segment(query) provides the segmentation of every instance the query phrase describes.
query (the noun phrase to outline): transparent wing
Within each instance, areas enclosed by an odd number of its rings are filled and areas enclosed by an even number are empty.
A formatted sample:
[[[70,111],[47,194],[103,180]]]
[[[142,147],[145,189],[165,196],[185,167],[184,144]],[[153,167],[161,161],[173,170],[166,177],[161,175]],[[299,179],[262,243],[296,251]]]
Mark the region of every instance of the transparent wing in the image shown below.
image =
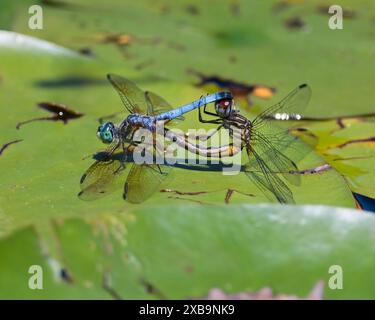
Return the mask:
[[[148,108],[150,116],[151,115],[155,115],[172,109],[171,105],[163,98],[156,94],[152,92],[146,90],[145,95],[146,99],[148,103],[149,109]]]
[[[149,114],[152,115],[156,115],[167,111],[172,110],[172,108],[170,104],[164,99],[158,95],[152,92],[146,91],[145,93],[146,99],[148,102],[149,110]],[[184,116],[181,116],[177,118],[168,122],[169,125],[175,125],[179,122],[184,120]]]
[[[257,152],[249,147],[247,150],[249,157],[249,162],[245,166],[245,173],[258,187],[265,195],[268,199],[272,201],[276,198],[278,202],[283,203],[290,204],[294,203],[293,195],[291,190],[289,188],[272,170],[268,165],[261,157]]]
[[[296,163],[313,150],[311,146],[317,143],[317,138],[314,142],[310,138],[310,145],[303,143],[298,137],[291,135],[287,129],[279,127],[271,119],[277,118],[286,119],[291,115],[296,118],[300,115],[307,105],[311,96],[311,90],[308,85],[304,84],[298,87],[277,104],[267,109],[256,117],[252,122],[250,137],[250,146],[247,147],[250,162],[245,165],[245,171],[248,176],[264,193],[270,200],[273,196],[281,203],[294,203],[293,194],[287,185],[279,178],[277,174],[282,174],[287,181],[295,185],[300,185],[300,176],[292,173],[298,170]]]
[[[261,132],[253,132],[251,142],[250,142],[252,150],[256,152],[262,160],[266,162],[271,172],[277,173],[281,173],[287,181],[295,185],[300,185],[300,177],[290,173],[299,170],[296,163],[308,153],[313,150],[298,139],[300,138],[285,133],[285,131],[281,131],[276,137],[278,138],[270,140],[270,137],[266,138]]]
[[[125,107],[129,113],[148,114],[148,105],[145,97],[145,93],[136,85],[131,81],[120,76],[113,74],[108,74],[107,77],[110,82],[118,93]]]
[[[103,124],[106,122],[111,121],[115,123],[121,122],[124,118],[124,115],[125,111],[122,111],[111,114],[102,116],[101,117],[97,119],[99,123],[99,124]]]
[[[281,118],[282,116],[286,117],[289,115],[300,115],[304,111],[307,106],[311,96],[311,88],[306,84],[302,84],[295,89],[290,93],[282,100],[278,103],[270,107],[258,115],[253,121],[253,125],[258,128],[265,125],[269,124],[268,120],[271,118],[278,118],[278,114]]]
[[[124,198],[132,203],[140,203],[146,200],[157,190],[159,186],[165,179],[168,175],[172,168],[168,166],[164,165],[152,164],[146,164],[138,165],[134,164],[131,169],[127,178],[124,189]]]
[[[150,164],[134,164],[131,168],[124,187],[124,199],[125,199],[132,203],[140,203],[146,200],[157,190],[159,186],[171,171],[172,167],[162,164],[155,164],[155,162]],[[155,140],[152,144],[144,146],[144,151],[140,150],[134,150],[132,153],[141,151],[141,153],[146,152],[153,156],[153,162],[156,158],[154,157],[164,155],[164,148],[158,146]]]
[[[120,76],[113,74],[108,74],[107,77],[118,93],[124,105],[129,113],[135,113],[147,115],[155,115],[172,109],[172,107],[161,97],[154,93],[146,91],[147,92],[142,91],[138,86],[131,81]],[[177,120],[184,120],[183,116],[176,119]],[[175,123],[178,121],[174,121],[174,125]]]
[[[298,170],[296,163],[312,151],[312,146],[317,145],[317,138],[309,137],[309,145],[306,144],[297,137],[289,133],[288,129],[279,127],[269,117],[274,115],[275,113],[294,114],[298,113],[306,107],[311,95],[311,89],[306,85],[302,85],[297,88],[279,103],[260,114],[252,123],[250,138],[251,149],[256,152],[262,160],[266,162],[271,172],[279,173],[283,174],[284,178],[291,183],[297,185],[301,184],[299,175],[290,174],[290,172]]]
[[[94,200],[104,196],[114,191],[120,187],[124,171],[125,171],[121,166],[120,155],[96,161],[88,169],[81,178],[80,185],[81,191],[78,195],[79,198],[83,200]]]

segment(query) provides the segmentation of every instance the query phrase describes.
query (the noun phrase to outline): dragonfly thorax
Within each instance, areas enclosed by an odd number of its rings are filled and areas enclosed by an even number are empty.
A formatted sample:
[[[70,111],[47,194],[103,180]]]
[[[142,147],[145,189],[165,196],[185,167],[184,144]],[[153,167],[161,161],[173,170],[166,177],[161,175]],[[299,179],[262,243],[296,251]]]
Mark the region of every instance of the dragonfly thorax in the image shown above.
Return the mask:
[[[241,139],[242,142],[246,145],[250,143],[251,133],[251,129],[252,125],[250,120],[238,113],[233,113],[225,120],[224,124],[224,128],[228,129],[231,135]]]
[[[155,126],[154,119],[155,118],[145,115],[134,114],[136,113],[129,115],[126,120],[127,124],[131,125],[129,126],[142,127],[146,129],[153,130]]]
[[[126,119],[127,124],[138,124],[140,116],[139,114],[134,113],[129,115],[128,116]]]

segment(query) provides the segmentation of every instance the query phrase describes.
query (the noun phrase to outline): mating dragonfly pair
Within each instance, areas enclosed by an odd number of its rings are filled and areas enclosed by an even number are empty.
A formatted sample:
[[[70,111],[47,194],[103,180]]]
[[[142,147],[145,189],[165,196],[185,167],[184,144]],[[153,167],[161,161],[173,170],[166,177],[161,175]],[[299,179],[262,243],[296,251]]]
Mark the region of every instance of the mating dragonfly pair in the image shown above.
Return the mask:
[[[281,175],[288,182],[294,185],[300,185],[300,178],[296,162],[305,156],[311,149],[297,137],[290,134],[287,129],[283,129],[272,123],[272,119],[292,117],[299,120],[301,113],[307,105],[311,95],[311,91],[308,85],[304,84],[298,87],[277,104],[267,109],[251,121],[241,114],[234,108],[232,95],[228,92],[219,92],[208,95],[181,107],[174,109],[162,98],[151,92],[144,92],[132,82],[117,75],[109,74],[108,79],[119,94],[128,114],[126,118],[118,126],[109,121],[98,127],[97,135],[102,142],[110,145],[107,150],[96,155],[97,160],[86,172],[81,179],[81,190],[79,197],[85,200],[95,199],[108,193],[114,189],[127,163],[131,161],[131,156],[134,150],[140,142],[134,138],[138,130],[142,129],[149,130],[155,139],[157,134],[161,134],[191,152],[210,158],[231,156],[245,149],[248,156],[248,161],[243,167],[244,173],[252,180],[268,199],[282,203],[294,203],[293,194],[287,184],[278,176]],[[183,114],[198,108],[200,123],[218,124],[217,131],[223,128],[229,131],[229,135],[233,135],[234,129],[240,130],[240,146],[227,145],[208,148],[188,141],[187,136],[178,136],[166,128],[160,133],[156,133],[156,124],[160,121],[169,126],[179,120],[183,120]],[[137,203],[143,202],[153,194],[173,167],[165,163],[137,164],[133,162],[124,185],[124,198],[130,202]],[[166,152],[157,147],[156,138],[150,145],[151,153],[156,154]],[[208,111],[206,106],[211,103],[215,103],[215,112]],[[205,115],[211,116],[209,119],[202,119],[201,106]],[[204,138],[209,139],[211,135]]]

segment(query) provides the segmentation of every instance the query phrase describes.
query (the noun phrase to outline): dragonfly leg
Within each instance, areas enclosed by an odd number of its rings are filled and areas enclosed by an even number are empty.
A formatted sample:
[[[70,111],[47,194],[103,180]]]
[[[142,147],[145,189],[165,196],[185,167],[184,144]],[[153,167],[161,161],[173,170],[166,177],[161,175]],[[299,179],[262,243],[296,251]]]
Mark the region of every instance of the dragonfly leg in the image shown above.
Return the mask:
[[[210,112],[206,110],[207,106],[206,104],[204,107],[204,108],[203,112],[208,115],[217,116],[215,117],[219,116],[215,113]]]
[[[116,174],[125,169],[125,163],[127,159],[127,148],[125,146],[123,141],[119,142],[119,146],[120,144],[123,151],[120,160],[120,164],[118,168],[117,168],[115,172]]]
[[[116,150],[120,145],[120,142],[117,143],[112,146],[114,147],[111,147],[108,151],[108,148],[106,152],[105,150],[105,152],[108,157],[108,158],[112,158],[111,157]]]
[[[201,118],[201,119],[198,120],[202,123],[218,124],[222,125],[223,123],[222,119],[209,120],[205,120]]]
[[[157,165],[158,169],[160,174],[164,174],[163,173],[161,169],[160,165]]]
[[[123,167],[126,161],[127,155],[127,147],[126,149],[124,143],[122,140],[121,145],[123,152],[121,159],[121,163]]]
[[[198,109],[199,121],[202,123],[207,123],[218,124],[222,124],[223,122],[224,121],[220,118],[215,119],[211,120],[207,120],[203,119],[201,111],[201,110],[200,106]],[[206,104],[204,108],[204,113],[208,114],[207,113],[205,109],[206,109]],[[212,114],[216,116],[218,115],[214,114]]]

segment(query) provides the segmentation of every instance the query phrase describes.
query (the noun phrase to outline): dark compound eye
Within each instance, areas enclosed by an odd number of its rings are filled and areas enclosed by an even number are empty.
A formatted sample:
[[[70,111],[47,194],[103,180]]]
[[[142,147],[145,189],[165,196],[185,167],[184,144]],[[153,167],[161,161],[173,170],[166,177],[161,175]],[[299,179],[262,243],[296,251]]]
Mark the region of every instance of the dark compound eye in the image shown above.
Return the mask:
[[[229,99],[223,99],[216,102],[215,105],[216,112],[221,116],[228,116],[232,110],[233,100]]]
[[[231,108],[232,104],[232,100],[228,99],[223,99],[217,102],[217,103],[220,107],[224,109]]]

